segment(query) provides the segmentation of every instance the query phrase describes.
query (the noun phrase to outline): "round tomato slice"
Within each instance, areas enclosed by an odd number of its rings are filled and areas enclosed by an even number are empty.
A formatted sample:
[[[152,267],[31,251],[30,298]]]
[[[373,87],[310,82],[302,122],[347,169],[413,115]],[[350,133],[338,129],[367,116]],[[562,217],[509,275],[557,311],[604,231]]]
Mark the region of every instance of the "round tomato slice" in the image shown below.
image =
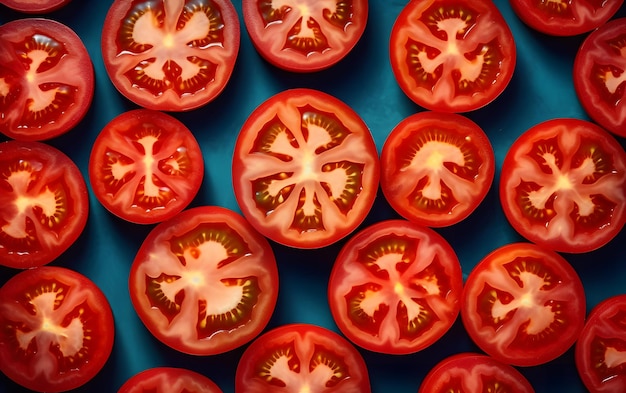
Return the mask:
[[[82,41],[75,32],[63,24],[52,20],[40,18],[28,18],[8,22],[0,26],[0,132],[13,139],[28,141],[47,140],[67,132],[82,120],[90,106],[94,92],[94,72],[90,57]]]
[[[516,49],[513,36],[506,22],[492,1],[448,0],[409,1],[397,18],[391,31],[390,46],[390,57],[393,73],[399,85],[406,95],[417,104],[427,109],[448,112],[467,112],[483,107],[497,98],[510,82],[516,64]]]
[[[533,366],[546,363],[565,353],[575,342],[583,327],[586,309],[585,295],[582,283],[573,267],[561,255],[531,243],[513,243],[494,250],[476,265],[467,278],[462,297],[461,314],[463,323],[472,340],[485,352],[502,362],[519,366]]]
[[[471,214],[482,201],[491,187],[495,170],[495,159],[493,149],[487,136],[477,124],[462,115],[438,112],[421,112],[410,116],[398,124],[388,136],[383,147],[381,157],[381,188],[387,200],[396,212],[409,220],[426,226],[437,227],[448,226],[459,222]]]
[[[0,223],[0,265],[22,269],[47,264],[65,252],[79,237],[86,225],[89,209],[89,204],[87,187],[81,172],[72,160],[59,150],[49,145],[38,142],[7,141],[0,144]]]
[[[192,133],[184,124],[168,114],[148,109],[138,109],[123,113],[108,123],[98,136],[92,148],[89,164],[89,174],[90,182],[96,196],[103,206],[117,216],[133,223],[151,224],[163,221],[172,217],[188,206],[199,190],[204,174],[204,163],[201,149]]]
[[[626,137],[626,18],[620,18],[606,23],[588,35],[578,50],[575,59],[573,73],[574,85],[577,96],[584,109],[593,120],[606,129],[622,137]]]
[[[286,0],[275,2],[264,0],[243,1],[243,14],[246,28],[257,51],[270,63],[280,68],[295,72],[310,72],[323,70],[337,63],[349,53],[359,40],[365,29],[368,17],[368,0],[349,0],[345,1],[327,0]]]
[[[232,3],[227,0],[166,1],[162,0],[115,0],[107,13],[102,33],[102,51],[105,68],[112,82],[122,95],[138,105],[150,109],[169,111],[187,111],[204,105],[216,98],[224,89],[233,71],[240,45],[240,29],[238,16]]]
[[[71,0],[2,0],[0,3],[12,9],[20,12],[29,13],[48,13],[59,9],[68,4]]]
[[[418,393],[451,392],[476,393],[487,392],[528,393],[534,393],[534,389],[526,378],[515,368],[507,364],[498,361],[491,357],[476,353],[461,353],[447,357],[441,361],[428,373],[420,386]]]
[[[116,393],[217,393],[222,393],[222,390],[209,378],[199,373],[187,369],[170,367],[157,367],[145,370],[133,376],[124,383]]]
[[[111,353],[114,339],[113,315],[106,297],[92,281],[78,272],[60,267],[45,266],[23,271],[10,278],[0,289],[0,370],[12,380],[29,389],[40,392],[63,392],[82,386],[98,374],[107,361]]]
[[[375,352],[394,354],[405,354],[417,352],[431,345],[445,334],[455,321],[459,312],[462,287],[462,273],[458,258],[448,242],[433,230],[404,220],[387,220],[372,225],[358,233],[345,244],[336,260],[330,276],[328,294],[331,311],[336,324],[346,337],[359,346]]]
[[[276,94],[254,110],[243,126],[235,145],[232,174],[235,195],[243,214],[257,230],[272,240],[285,245],[298,248],[319,248],[332,244],[349,234],[364,220],[375,200],[380,176],[378,154],[373,138],[366,124],[350,107],[336,98],[316,90],[304,89],[293,89]]]
[[[618,234],[626,221],[626,154],[623,148],[609,133],[592,123],[577,119],[552,119],[533,126],[519,137],[510,148],[504,160],[500,184],[500,199],[506,216],[513,227],[523,236],[530,241],[560,252],[579,253],[595,250],[607,243]]]
[[[274,254],[267,240],[259,234],[239,215],[224,208],[213,206],[203,206],[183,211],[173,218],[158,225],[148,235],[138,252],[131,268],[129,284],[132,303],[141,320],[152,334],[163,343],[181,352],[197,355],[210,355],[226,352],[247,343],[264,329],[272,314],[276,303],[278,291],[278,274]]]
[[[367,367],[360,353],[346,340],[335,332],[319,326],[306,324],[289,324],[272,329],[256,339],[242,354],[236,371],[235,382],[235,393],[265,393],[269,392],[284,393],[320,392],[329,393],[367,393],[371,392]]]

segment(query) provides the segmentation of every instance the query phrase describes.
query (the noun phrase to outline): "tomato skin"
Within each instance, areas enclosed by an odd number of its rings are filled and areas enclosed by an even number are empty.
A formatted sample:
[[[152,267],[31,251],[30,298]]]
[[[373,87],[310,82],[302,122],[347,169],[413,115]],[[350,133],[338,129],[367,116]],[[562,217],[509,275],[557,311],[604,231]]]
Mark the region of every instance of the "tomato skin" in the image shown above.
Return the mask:
[[[262,234],[274,241],[290,247],[307,249],[320,248],[334,243],[351,233],[365,218],[374,202],[378,188],[380,173],[380,165],[374,140],[367,126],[356,112],[336,98],[320,91],[302,88],[283,91],[271,97],[254,110],[243,125],[235,145],[232,166],[233,187],[238,204],[247,220]]]
[[[168,114],[157,111],[144,109],[136,109],[124,113],[111,120],[98,135],[92,148],[89,164],[89,177],[91,185],[97,198],[105,208],[117,216],[132,223],[145,224],[154,224],[171,218],[189,205],[200,189],[204,174],[204,162],[201,149],[192,132],[181,122]]]
[[[30,0],[2,0],[0,3],[16,11],[27,13],[48,13],[59,9],[63,7],[68,4],[71,0],[36,0],[38,1]]]
[[[0,288],[0,348],[0,370],[15,382],[31,390],[42,392],[62,392],[80,387],[97,375],[106,363],[112,350],[114,339],[114,328],[113,315],[107,299],[100,289],[87,277],[70,269],[53,266],[44,266],[18,272]],[[82,342],[69,339],[83,336]]]
[[[170,347],[181,352],[194,355],[209,355],[222,353],[243,345],[259,334],[269,321],[276,303],[278,292],[278,274],[274,254],[267,240],[255,231],[241,216],[230,210],[215,206],[203,206],[185,210],[174,217],[157,225],[148,235],[139,249],[131,267],[129,283],[131,301],[138,315],[148,330],[159,340]]]
[[[336,324],[346,337],[357,345],[371,351],[392,354],[407,354],[417,352],[431,345],[443,336],[455,322],[460,309],[460,299],[462,291],[462,274],[459,261],[454,251],[447,241],[432,229],[404,220],[387,220],[372,225],[354,235],[344,246],[337,257],[330,276],[328,287],[329,304]]]
[[[73,161],[61,151],[49,145],[39,142],[6,141],[0,144],[0,222],[0,264],[11,268],[24,269],[43,265],[49,263],[61,255],[78,239],[86,225],[89,209],[89,204],[87,187],[81,172]]]
[[[199,373],[187,369],[170,367],[155,367],[139,372],[126,381],[116,393],[145,393],[149,392],[154,393],[222,393],[222,390],[209,378]]]
[[[235,379],[235,393],[262,393],[266,392],[287,393],[296,393],[305,391],[331,393],[371,393],[367,366],[360,353],[346,340],[336,333],[323,327],[309,324],[294,323],[276,327],[255,339],[241,356],[237,367]],[[329,370],[317,370],[319,366]]]
[[[553,119],[537,124],[526,131],[510,146],[503,163],[500,182],[500,200],[507,219],[516,230],[528,240],[555,251],[571,253],[581,253],[598,249],[617,235],[626,222],[626,154],[622,146],[607,132],[593,123],[578,119]]]
[[[94,92],[94,71],[89,54],[80,37],[69,27],[54,20],[42,18],[27,18],[10,21],[0,26],[0,79],[2,83],[0,97],[0,133],[17,140],[28,141],[41,141],[51,139],[68,132],[82,120],[90,107]],[[41,55],[42,51],[46,54],[45,58]]]
[[[461,312],[462,321],[470,337],[487,354],[504,363],[519,366],[534,366],[546,363],[562,355],[574,344],[584,326],[586,301],[582,282],[569,262],[555,252],[530,243],[511,243],[496,249],[479,261],[467,277],[462,295]]]

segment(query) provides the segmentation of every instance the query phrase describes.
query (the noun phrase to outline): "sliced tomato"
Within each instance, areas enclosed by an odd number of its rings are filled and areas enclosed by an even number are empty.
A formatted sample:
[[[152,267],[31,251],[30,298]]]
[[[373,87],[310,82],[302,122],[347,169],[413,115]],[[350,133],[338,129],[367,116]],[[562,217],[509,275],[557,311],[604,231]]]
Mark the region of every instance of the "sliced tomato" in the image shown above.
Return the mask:
[[[102,33],[102,51],[105,68],[112,82],[122,95],[138,105],[150,109],[169,111],[186,111],[200,107],[215,99],[225,88],[233,71],[240,45],[240,29],[238,16],[232,3],[227,0],[164,1],[144,0],[115,0],[106,15]]]
[[[92,148],[89,164],[89,179],[95,194],[104,207],[117,216],[133,223],[151,224],[163,221],[170,218],[188,206],[199,190],[204,174],[204,163],[201,149],[193,134],[182,122],[167,114],[158,111],[143,109],[139,109],[126,112],[116,117],[107,124],[97,137]]]
[[[20,12],[29,13],[48,13],[59,9],[68,4],[71,0],[2,0],[0,3],[12,9]]]
[[[535,393],[529,381],[516,369],[491,357],[476,353],[460,353],[448,357],[439,362],[426,376],[420,386],[418,393],[453,392],[477,393],[482,392],[505,393]]]
[[[588,35],[579,48],[574,61],[573,77],[575,90],[578,98],[584,109],[593,120],[603,127],[619,136],[626,137],[626,18],[619,18],[606,23]]]
[[[409,116],[398,124],[388,136],[382,149],[381,160],[381,188],[387,200],[395,211],[407,219],[426,226],[441,227],[455,224],[469,216],[484,199],[492,184],[495,170],[495,159],[493,149],[487,136],[477,124],[462,115],[447,113],[426,111]]]
[[[528,240],[557,251],[572,253],[580,253],[594,250],[604,245],[617,235],[626,222],[626,154],[623,148],[609,133],[592,123],[577,119],[553,119],[533,126],[519,137],[510,148],[504,160],[500,183],[500,199],[506,216],[513,227]]]
[[[513,243],[498,248],[482,259],[471,271],[466,281],[462,297],[461,314],[463,323],[472,340],[485,352],[501,362],[519,366],[534,366],[546,363],[564,354],[575,342],[583,327],[586,309],[585,295],[582,283],[573,267],[559,254],[531,243]]]
[[[459,312],[462,287],[462,273],[458,258],[446,240],[431,229],[405,220],[387,220],[372,225],[353,236],[343,247],[336,260],[329,279],[328,294],[331,311],[336,324],[345,336],[360,347],[376,352],[394,354],[405,354],[417,352],[431,345],[445,334],[455,321]]]
[[[131,299],[136,312],[149,331],[163,343],[181,352],[197,355],[208,355],[226,352],[247,343],[264,329],[272,314],[276,303],[278,291],[278,274],[274,254],[267,240],[259,234],[239,215],[227,209],[213,206],[204,206],[185,210],[173,218],[158,225],[151,231],[141,246],[132,264],[129,281]]]
[[[483,107],[497,98],[511,81],[516,61],[516,48],[512,33],[493,1],[447,0],[411,1],[406,4],[398,16],[392,28],[390,42],[390,57],[393,73],[400,87],[409,98],[426,109],[448,112],[467,112]]]
[[[74,389],[85,384],[98,374],[109,358],[114,340],[114,327],[112,311],[104,294],[90,279],[75,271],[60,267],[44,266],[23,271],[10,278],[0,289],[0,370],[13,381],[29,389],[40,392],[61,392]]]
[[[332,244],[350,233],[364,220],[374,202],[379,184],[380,173],[377,149],[368,127],[354,110],[336,98],[320,91],[307,89],[292,89],[276,94],[253,111],[244,124],[235,145],[232,173],[235,195],[243,214],[257,230],[272,240],[285,245],[300,248],[319,248]]]
[[[280,68],[295,72],[310,72],[323,70],[342,60],[353,48],[361,37],[366,27],[369,9],[367,0],[349,0],[345,1],[327,0],[284,0],[277,2],[265,0],[250,0],[242,3],[245,26],[256,49],[268,62]]]
[[[86,225],[89,209],[88,191],[83,176],[74,162],[61,151],[49,145],[38,142],[7,141],[0,144],[0,223],[0,265],[23,269],[46,264],[54,260],[69,248],[81,234]]]
[[[360,353],[346,340],[335,332],[319,326],[306,324],[288,324],[273,329],[258,337],[243,353],[238,364],[235,379],[235,393],[258,393],[277,392],[284,393],[313,392],[336,393],[367,393],[371,392],[367,367]]]
[[[187,369],[170,367],[157,367],[145,370],[136,374],[126,381],[116,393],[222,393],[222,390],[209,378],[199,373]]]
[[[59,22],[41,18],[27,18],[8,22],[0,26],[0,133],[14,139],[28,141],[38,141],[51,139],[67,132],[80,122],[89,109],[94,93],[94,72],[90,57],[80,37],[69,27]]]

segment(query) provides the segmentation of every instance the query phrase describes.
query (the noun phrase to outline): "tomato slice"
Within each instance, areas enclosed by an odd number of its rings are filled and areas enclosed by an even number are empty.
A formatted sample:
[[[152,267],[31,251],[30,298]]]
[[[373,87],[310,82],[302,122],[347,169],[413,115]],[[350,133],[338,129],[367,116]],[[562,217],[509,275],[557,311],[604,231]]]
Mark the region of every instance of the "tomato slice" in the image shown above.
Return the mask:
[[[0,26],[0,133],[14,139],[28,141],[39,141],[53,138],[68,132],[81,121],[89,108],[94,94],[94,72],[90,57],[80,37],[69,27],[59,22],[41,18],[27,18],[8,22]]]
[[[584,289],[579,277],[567,260],[555,252],[530,243],[513,243],[494,250],[477,264],[470,273],[466,281],[462,297],[461,314],[463,323],[472,340],[485,352],[502,362],[519,366],[533,366],[546,363],[565,353],[575,342],[583,327],[586,309]]]
[[[313,392],[336,393],[367,393],[371,392],[367,367],[360,353],[346,340],[335,332],[319,326],[306,324],[288,324],[273,329],[258,337],[243,353],[238,364],[235,379],[235,393],[262,393],[273,392],[290,393]]]
[[[235,146],[232,172],[235,195],[243,214],[257,230],[272,240],[295,248],[319,248],[332,244],[350,233],[364,220],[375,200],[380,176],[378,155],[374,141],[366,124],[350,107],[336,98],[320,91],[305,89],[292,89],[276,94],[254,110],[242,127]]]
[[[0,289],[0,370],[13,381],[29,389],[41,392],[59,392],[71,390],[83,385],[97,375],[109,358],[114,340],[113,314],[105,296],[91,280],[79,273],[65,268],[49,266],[21,271],[7,281]]]
[[[86,225],[89,209],[88,192],[83,176],[74,162],[61,151],[49,145],[38,142],[7,141],[0,144],[0,221],[0,265],[22,269],[46,264],[54,260],[69,248],[81,234]]]
[[[343,59],[353,48],[360,39],[366,27],[369,9],[367,0],[349,0],[345,1],[327,0],[284,0],[277,2],[262,0],[250,0],[242,3],[245,26],[256,49],[268,62],[282,69],[294,72],[313,72],[328,68]]]
[[[162,0],[115,0],[107,13],[102,33],[102,51],[105,68],[112,82],[122,95],[138,105],[150,109],[169,111],[185,111],[198,108],[213,100],[223,91],[233,71],[240,45],[240,29],[238,16],[232,3],[227,0],[166,1]]]
[[[588,35],[579,48],[575,58],[573,73],[574,85],[577,96],[584,109],[593,120],[606,129],[621,137],[626,137],[626,18],[619,18],[604,24]]]
[[[63,7],[68,4],[71,0],[2,0],[0,3],[12,9],[20,12],[29,13],[49,13],[53,11],[57,10]]]
[[[448,112],[467,112],[483,107],[497,98],[511,81],[516,61],[516,48],[512,33],[497,7],[490,1],[450,0],[409,1],[398,16],[392,28],[390,42],[390,57],[393,73],[400,87],[409,98],[417,104],[427,109]]]
[[[331,311],[337,326],[348,339],[363,348],[380,353],[405,354],[417,352],[431,345],[444,335],[455,321],[459,312],[462,287],[462,273],[458,258],[448,242],[433,230],[405,220],[387,220],[372,225],[353,236],[343,247],[336,260],[330,276],[328,294]]]
[[[418,393],[449,392],[477,393],[484,392],[535,393],[529,381],[516,369],[491,357],[476,353],[459,353],[448,357],[439,362],[426,376],[420,386]]]
[[[588,317],[585,325],[576,344],[575,360],[577,369],[581,379],[586,387],[591,393],[612,392],[621,392],[626,391],[626,294],[619,294],[605,299],[594,307]]]
[[[136,312],[149,331],[163,343],[181,352],[197,355],[208,355],[226,352],[247,343],[264,329],[272,314],[276,303],[278,291],[278,272],[273,252],[267,240],[259,234],[239,215],[227,209],[214,206],[202,206],[183,211],[173,218],[158,225],[150,232],[138,252],[131,268],[129,283],[131,299]]]
[[[514,228],[528,240],[557,251],[572,253],[582,253],[601,247],[617,235],[626,222],[626,154],[623,148],[609,133],[592,123],[577,119],[552,119],[533,126],[519,137],[510,148],[504,160],[500,184],[500,199],[507,218]]]
[[[89,179],[95,194],[104,207],[117,216],[133,223],[151,224],[163,221],[170,218],[188,206],[199,190],[204,174],[204,163],[201,149],[193,134],[184,124],[168,114],[148,109],[138,109],[126,112],[116,117],[105,126],[96,139],[92,148],[89,164]]]
[[[155,367],[143,371],[136,374],[126,381],[116,393],[222,393],[222,390],[209,378],[199,373],[187,369],[170,367]]]
[[[397,125],[388,136],[383,147],[381,157],[381,188],[387,200],[396,212],[409,220],[426,226],[439,227],[452,225],[461,221],[471,214],[482,201],[491,187],[495,170],[495,159],[493,149],[487,136],[477,124],[462,115],[447,113],[426,111],[409,116]]]

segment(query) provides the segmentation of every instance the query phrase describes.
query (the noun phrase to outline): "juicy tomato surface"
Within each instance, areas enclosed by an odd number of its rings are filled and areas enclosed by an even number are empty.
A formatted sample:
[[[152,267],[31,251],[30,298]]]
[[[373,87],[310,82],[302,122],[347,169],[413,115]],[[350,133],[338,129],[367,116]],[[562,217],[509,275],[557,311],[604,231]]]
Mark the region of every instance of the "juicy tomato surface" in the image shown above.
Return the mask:
[[[185,111],[198,108],[215,99],[225,88],[231,76],[238,54],[240,42],[240,29],[238,15],[231,2],[227,0],[166,1],[162,0],[115,0],[107,13],[102,32],[102,51],[105,68],[112,82],[122,95],[138,105],[150,109],[169,111]]]
[[[472,213],[485,197],[491,186],[495,171],[495,159],[493,149],[487,136],[481,128],[471,120],[459,114],[426,111],[409,116],[397,125],[388,136],[382,149],[381,160],[381,188],[388,202],[404,218],[427,226],[440,227],[452,225],[459,222]]]
[[[366,27],[369,9],[367,0],[350,0],[346,1],[326,0],[284,0],[276,2],[264,0],[249,0],[242,3],[244,22],[252,42],[259,53],[273,65],[286,70],[296,72],[312,72],[326,69],[344,58],[352,49],[360,39]]]
[[[584,384],[591,393],[609,393],[626,391],[626,294],[619,294],[605,299],[594,307],[588,317],[584,327],[576,344],[575,360],[579,375]]]
[[[626,84],[624,80],[626,69],[626,18],[619,18],[608,22],[589,34],[581,45],[575,57],[573,73],[574,86],[578,98],[584,109],[593,120],[603,127],[619,136],[626,138]]]
[[[133,306],[145,326],[157,339],[180,352],[197,355],[208,355],[226,352],[247,343],[264,329],[274,310],[278,293],[278,273],[274,254],[267,240],[259,234],[239,215],[225,208],[214,206],[202,206],[183,211],[173,218],[158,225],[150,232],[141,246],[132,265],[129,280],[130,294]]]
[[[373,224],[355,235],[346,243],[338,255],[329,278],[328,294],[331,311],[336,324],[346,337],[359,346],[375,352],[394,354],[405,354],[417,352],[429,346],[442,337],[450,328],[458,316],[463,283],[460,263],[454,251],[447,241],[433,230],[405,220],[388,220]]]
[[[90,56],[80,37],[69,27],[57,21],[41,18],[28,18],[10,21],[0,26],[0,132],[10,138],[27,141],[47,140],[68,132],[82,120],[90,107],[94,92],[94,72]]]
[[[44,265],[54,260],[69,248],[80,236],[86,225],[89,209],[88,193],[86,184],[81,172],[74,162],[61,151],[49,145],[39,142],[6,141],[0,144],[0,265],[21,269]]]
[[[409,98],[417,104],[427,109],[448,112],[467,112],[483,107],[497,98],[508,85],[514,72],[516,61],[516,47],[512,33],[498,9],[491,1],[447,0],[409,1],[395,20],[390,39],[390,58],[393,73],[400,87]]]
[[[376,147],[368,127],[356,112],[336,98],[320,91],[308,89],[290,89],[272,96],[253,111],[244,124],[236,141],[232,166],[233,185],[237,201],[244,215],[257,230],[272,240],[285,245],[298,248],[318,248],[332,244],[352,232],[364,219],[372,206],[378,190],[380,166]]]
[[[606,244],[618,234],[626,221],[626,154],[623,147],[606,131],[593,123],[578,119],[553,119],[535,125],[521,135],[510,148],[503,162],[500,184],[500,200],[506,216],[513,227],[526,239],[550,249],[562,252],[577,253],[592,251]]]
[[[441,393],[445,392],[474,393],[496,392],[519,393],[535,393],[529,381],[515,368],[483,354],[469,352],[456,354],[448,357],[439,362],[426,376],[420,386],[418,393]]]
[[[577,273],[567,260],[555,252],[530,243],[512,243],[496,249],[481,260],[471,271],[465,283],[462,297],[461,310],[462,321],[470,337],[484,351],[499,361],[518,366],[534,366],[546,363],[562,355],[573,345],[583,327],[586,309],[586,299],[582,283]]]
[[[172,217],[189,205],[199,190],[204,176],[204,162],[201,149],[192,132],[181,122],[168,114],[148,109],[136,109],[124,113],[111,120],[99,134],[92,147],[89,165],[89,177],[91,185],[98,200],[110,211],[117,216],[134,223],[149,224],[160,222]]]
[[[307,324],[288,324],[270,330],[254,340],[241,356],[236,372],[235,383],[235,393],[292,393],[313,392],[336,393],[369,393],[371,389],[367,367],[360,353],[346,340],[335,332],[319,326]]]
[[[222,393],[222,390],[209,378],[199,373],[187,369],[171,367],[155,367],[139,372],[126,381],[119,389],[117,393]]]
[[[18,272],[0,288],[0,370],[15,382],[31,390],[42,392],[61,392],[71,390],[83,385],[99,373],[111,354],[114,340],[114,328],[113,315],[107,299],[100,289],[88,277],[67,268],[48,266],[43,266]]]
[[[1,0],[0,3],[12,9],[20,12],[29,13],[48,13],[59,9],[68,4],[71,0]]]

